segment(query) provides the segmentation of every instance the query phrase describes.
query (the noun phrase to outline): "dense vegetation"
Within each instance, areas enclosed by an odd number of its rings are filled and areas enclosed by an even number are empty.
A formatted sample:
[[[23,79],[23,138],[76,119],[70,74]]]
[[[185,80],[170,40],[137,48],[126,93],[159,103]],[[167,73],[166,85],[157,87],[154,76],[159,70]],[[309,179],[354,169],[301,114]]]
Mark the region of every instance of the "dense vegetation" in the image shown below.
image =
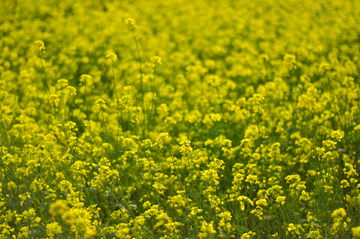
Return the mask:
[[[68,0],[57,1],[5,0],[0,3],[0,210],[0,238],[305,238],[360,238],[360,186],[359,182],[360,124],[360,91],[359,78],[360,56],[360,1],[318,0],[187,1],[181,0],[162,1]]]

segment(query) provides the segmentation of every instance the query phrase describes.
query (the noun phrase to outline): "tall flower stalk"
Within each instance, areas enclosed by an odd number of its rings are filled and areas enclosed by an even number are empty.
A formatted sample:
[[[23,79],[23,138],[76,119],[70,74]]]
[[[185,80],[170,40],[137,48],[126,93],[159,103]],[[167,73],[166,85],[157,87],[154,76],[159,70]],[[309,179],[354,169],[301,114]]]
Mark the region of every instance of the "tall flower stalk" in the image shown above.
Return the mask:
[[[45,45],[43,41],[38,40],[34,42],[34,49],[36,52],[38,57],[39,57],[41,64],[44,77],[44,82],[47,89],[48,98],[50,103],[53,105],[55,114],[58,119],[60,120],[63,130],[66,140],[68,146],[69,144],[69,139],[65,125],[63,118],[61,118],[57,109],[58,105],[58,104],[60,100],[57,94],[51,94],[50,87],[48,82],[44,64],[43,61],[43,56],[46,52],[45,49],[46,51]]]
[[[155,114],[154,110],[156,109],[156,100],[155,85],[156,67],[158,65],[162,64],[161,59],[159,56],[155,56],[151,58],[152,65],[153,69],[153,80],[152,89],[153,95],[151,107],[149,118],[148,127],[148,132],[151,123],[154,118]]]
[[[112,75],[113,79],[114,89],[116,100],[117,108],[116,110],[118,115],[117,116],[119,120],[121,117],[121,115],[119,111],[120,108],[119,103],[119,97],[118,95],[116,85],[117,87],[116,80],[116,79],[114,71],[114,62],[118,60],[117,56],[115,53],[111,53],[106,56],[107,58],[108,63],[111,64]],[[115,139],[115,149],[117,149],[117,142],[120,132],[120,125],[118,122],[117,135]]]
[[[143,122],[143,137],[145,140],[146,136],[146,112],[144,98],[144,89],[143,74],[139,46],[135,33],[135,29],[139,26],[137,26],[135,20],[131,18],[128,18],[124,20],[129,30],[132,32],[133,36],[136,46],[138,58],[140,75],[141,87],[141,93],[143,109],[143,113],[144,117]]]

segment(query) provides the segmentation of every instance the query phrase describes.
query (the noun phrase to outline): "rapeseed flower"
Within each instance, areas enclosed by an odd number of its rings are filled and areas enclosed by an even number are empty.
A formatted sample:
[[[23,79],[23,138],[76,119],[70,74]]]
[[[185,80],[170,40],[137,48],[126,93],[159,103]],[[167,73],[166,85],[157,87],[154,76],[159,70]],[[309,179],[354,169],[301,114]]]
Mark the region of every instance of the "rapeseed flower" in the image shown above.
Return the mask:
[[[126,20],[125,18],[125,23],[127,26],[129,30],[135,30],[138,26],[136,24],[135,20],[131,18],[127,18]]]
[[[301,5],[282,0],[275,1],[205,1],[183,2],[143,1],[129,2],[104,0],[98,3],[75,0],[31,5],[29,0],[17,5],[9,2],[2,6],[6,10],[0,25],[1,44],[0,65],[0,209],[0,238],[58,238],[259,238],[360,238],[358,209],[360,204],[359,165],[360,126],[359,43],[359,13],[356,1],[303,1]],[[134,18],[117,18],[113,16],[130,16]],[[134,19],[141,23],[141,30]]]

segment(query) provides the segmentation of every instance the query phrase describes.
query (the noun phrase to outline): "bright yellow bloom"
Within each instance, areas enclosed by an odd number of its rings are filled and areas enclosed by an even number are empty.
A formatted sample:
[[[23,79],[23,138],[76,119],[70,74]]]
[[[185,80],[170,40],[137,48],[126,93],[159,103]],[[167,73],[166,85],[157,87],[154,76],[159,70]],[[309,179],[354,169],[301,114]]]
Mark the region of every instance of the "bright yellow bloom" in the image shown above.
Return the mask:
[[[279,196],[276,198],[276,202],[282,205],[285,204],[286,197],[284,196]]]
[[[360,226],[356,227],[355,227],[351,229],[352,233],[353,239],[359,239],[360,237]]]
[[[54,238],[56,234],[60,234],[62,233],[62,229],[60,225],[59,226],[57,222],[52,222],[54,223],[50,223],[46,225],[46,233],[50,238]]]
[[[340,208],[335,210],[334,210],[332,214],[331,213],[331,217],[335,220],[341,219],[345,217],[346,216],[346,212],[344,208]]]

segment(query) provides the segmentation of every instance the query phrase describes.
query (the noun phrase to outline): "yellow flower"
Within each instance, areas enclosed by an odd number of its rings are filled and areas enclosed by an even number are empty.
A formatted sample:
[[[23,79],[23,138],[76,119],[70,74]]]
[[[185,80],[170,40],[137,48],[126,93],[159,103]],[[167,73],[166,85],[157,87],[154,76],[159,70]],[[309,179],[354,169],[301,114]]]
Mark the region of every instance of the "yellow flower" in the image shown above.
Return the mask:
[[[159,56],[155,56],[151,58],[152,66],[153,67],[155,67],[157,65],[161,65],[162,64],[161,59]]]
[[[341,188],[346,188],[350,186],[349,182],[345,179],[341,181]]]
[[[353,239],[357,239],[360,238],[360,226],[356,227],[355,227],[351,229],[353,235]]]
[[[59,226],[57,222],[52,222],[54,223],[50,223],[46,225],[46,231],[47,235],[51,238],[54,238],[55,234],[60,234],[62,233],[62,229],[60,225]]]
[[[331,215],[332,219],[333,217],[335,221],[340,220],[338,219],[342,220],[346,215],[346,212],[344,208],[340,208],[335,210],[334,210],[332,214]]]
[[[230,212],[228,211],[220,213],[220,217],[228,221],[230,221],[232,217]]]
[[[260,199],[256,201],[256,204],[259,206],[267,206],[268,205],[266,199]]]
[[[100,111],[101,110],[105,110],[109,107],[107,107],[105,101],[102,99],[98,99],[95,101],[94,112],[96,113]]]
[[[60,99],[58,95],[56,94],[51,94],[50,96],[49,94],[48,100],[50,104],[54,104],[56,108],[57,106],[58,108],[58,105],[60,101]]]
[[[258,176],[256,175],[248,175],[246,178],[245,182],[249,182],[251,184],[257,184],[259,183],[258,178]]]
[[[166,123],[170,125],[172,124],[176,124],[176,121],[171,117],[166,117],[164,121]]]
[[[135,30],[137,27],[135,20],[131,18],[127,18],[126,20],[125,18],[125,23],[127,26],[129,30]]]
[[[243,234],[242,233],[241,239],[249,239],[253,236],[256,236],[256,233],[251,231],[248,232]]]
[[[335,140],[339,142],[341,141],[341,140],[344,136],[344,132],[339,130],[335,130],[337,131],[332,131],[331,134],[331,138],[337,139]]]
[[[319,67],[319,71],[323,73],[326,71],[330,70],[330,65],[328,63],[322,62],[324,63],[321,63]]]
[[[322,237],[320,233],[317,229],[317,231],[310,231],[306,238],[317,239],[322,239],[323,237],[323,235]]]
[[[87,74],[82,74],[80,78],[80,85],[82,85],[84,83],[85,84],[92,79],[92,76],[91,76]]]
[[[204,232],[211,234],[215,234],[216,232],[213,227],[213,221],[212,221],[209,223],[208,223],[205,221],[203,221],[201,225],[201,230]]]
[[[193,151],[193,149],[190,145],[191,141],[185,140],[187,141],[183,141],[179,144],[183,145],[180,147],[180,152],[184,155],[186,155],[191,152]]]
[[[34,50],[38,52],[38,54],[42,53],[46,53],[45,51],[46,49],[43,41],[38,40],[34,42]]]
[[[279,196],[276,198],[276,202],[282,205],[285,204],[286,197],[284,196]]]
[[[159,145],[160,148],[163,148],[165,144],[166,146],[172,139],[169,135],[168,133],[162,133],[157,137],[157,141],[156,139],[158,145]]]
[[[297,68],[296,65],[296,61],[295,56],[290,54],[286,54],[284,57],[284,58],[283,62],[286,67],[290,70],[296,69]]]
[[[260,104],[264,102],[265,99],[262,95],[258,94],[254,94],[253,97],[255,101],[256,104]]]
[[[116,54],[115,53],[111,53],[106,56],[107,60],[106,60],[108,64],[112,64],[114,62],[118,60],[118,58]]]
[[[59,215],[61,216],[62,215],[69,210],[69,208],[64,201],[60,200],[58,200],[50,205],[49,212],[53,217]]]

